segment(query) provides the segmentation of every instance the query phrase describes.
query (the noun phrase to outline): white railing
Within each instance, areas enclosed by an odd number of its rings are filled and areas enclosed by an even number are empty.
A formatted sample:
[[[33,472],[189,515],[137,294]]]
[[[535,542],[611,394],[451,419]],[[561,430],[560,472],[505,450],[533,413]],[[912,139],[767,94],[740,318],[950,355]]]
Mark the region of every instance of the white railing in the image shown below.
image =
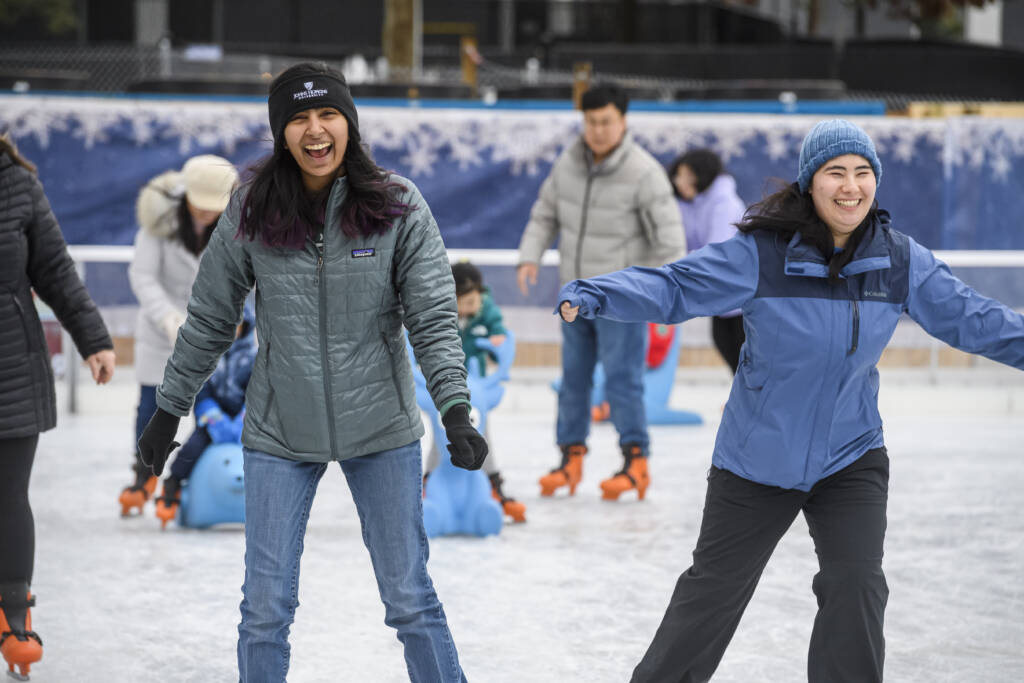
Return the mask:
[[[1024,251],[1012,250],[954,250],[952,251],[934,251],[935,256],[952,267],[1024,267]],[[79,263],[92,262],[130,262],[134,251],[134,246],[125,246],[69,245],[69,250],[74,260]],[[518,262],[517,251],[513,249],[479,249],[475,250],[453,249],[448,252],[452,261],[467,260],[479,265],[498,266],[515,266]],[[542,256],[542,265],[551,266],[560,264],[557,250],[547,250]]]
[[[934,251],[935,256],[952,267],[1024,267],[1024,251],[1014,250],[959,250],[955,251]],[[84,264],[90,262],[109,262],[130,263],[134,252],[134,246],[69,245],[69,251],[78,266],[79,275],[84,279]],[[451,261],[468,260],[477,265],[490,266],[515,266],[518,262],[517,250],[510,249],[491,249],[469,250],[453,249],[448,252]],[[77,370],[79,364],[71,359],[72,340],[67,332],[62,331],[62,349],[66,350],[66,379],[68,391],[68,408],[71,413],[77,412]],[[932,337],[930,344],[930,367],[933,378],[938,366],[940,342]],[[548,249],[543,255],[541,264],[545,266],[555,266],[559,264],[558,251]]]

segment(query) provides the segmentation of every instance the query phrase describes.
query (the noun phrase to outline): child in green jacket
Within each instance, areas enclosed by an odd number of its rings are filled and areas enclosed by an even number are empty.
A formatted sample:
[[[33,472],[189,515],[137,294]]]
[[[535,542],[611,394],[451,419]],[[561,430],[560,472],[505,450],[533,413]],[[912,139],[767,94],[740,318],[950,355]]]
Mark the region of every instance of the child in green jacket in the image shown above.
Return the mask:
[[[486,338],[495,346],[500,346],[505,340],[506,334],[501,311],[484,285],[479,269],[470,263],[463,261],[452,266],[457,298],[459,332],[468,367],[471,358],[477,358],[480,373],[485,376],[489,352],[476,346],[476,339]],[[497,468],[496,459],[492,448],[484,462],[483,468],[487,474],[492,486],[492,494],[502,505],[504,513],[517,522],[525,522],[525,504],[505,495],[502,489],[503,480]],[[436,444],[427,455],[425,480],[440,461]]]

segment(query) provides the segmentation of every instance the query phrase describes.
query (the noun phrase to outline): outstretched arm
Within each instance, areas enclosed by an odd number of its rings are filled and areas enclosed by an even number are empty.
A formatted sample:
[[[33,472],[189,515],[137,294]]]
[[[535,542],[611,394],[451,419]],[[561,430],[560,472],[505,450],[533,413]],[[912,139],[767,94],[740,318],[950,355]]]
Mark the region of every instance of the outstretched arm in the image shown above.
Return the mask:
[[[657,268],[633,267],[593,278],[571,281],[558,294],[559,312],[565,318],[577,306],[579,315],[585,318],[604,318],[621,322],[640,322],[644,321],[675,324],[694,317],[719,314],[738,308],[755,296],[758,280],[758,256],[756,242],[752,236],[742,234],[725,242],[709,245],[676,262]]]
[[[932,252],[910,239],[910,285],[906,309],[908,314],[930,334],[952,346],[969,353],[978,354],[1020,369],[1024,369],[1024,317],[998,301],[981,295],[953,275],[945,263],[935,258]]]

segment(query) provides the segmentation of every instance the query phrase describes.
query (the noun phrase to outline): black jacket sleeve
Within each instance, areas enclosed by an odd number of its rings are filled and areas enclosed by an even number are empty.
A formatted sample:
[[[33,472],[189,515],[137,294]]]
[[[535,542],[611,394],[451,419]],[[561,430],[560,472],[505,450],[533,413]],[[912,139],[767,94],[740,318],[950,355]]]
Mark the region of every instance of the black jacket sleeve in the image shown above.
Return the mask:
[[[60,323],[71,335],[83,359],[101,350],[113,348],[113,343],[101,316],[76,271],[74,263],[68,252],[62,233],[39,181],[33,176],[30,188],[32,199],[33,215],[27,230],[29,253],[27,272],[31,286],[44,302],[51,307]]]

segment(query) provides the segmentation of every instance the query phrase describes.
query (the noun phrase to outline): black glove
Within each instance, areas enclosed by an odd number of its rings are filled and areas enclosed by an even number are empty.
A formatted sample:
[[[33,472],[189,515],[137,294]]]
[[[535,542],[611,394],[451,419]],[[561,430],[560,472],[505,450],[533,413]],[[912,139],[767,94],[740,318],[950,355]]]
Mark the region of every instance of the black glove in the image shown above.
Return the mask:
[[[471,425],[468,408],[465,404],[456,404],[447,411],[442,419],[449,443],[447,447],[451,457],[451,463],[458,467],[469,470],[478,470],[483,464],[488,452],[488,448],[485,438]]]
[[[154,475],[160,477],[169,454],[181,444],[174,440],[179,424],[180,418],[158,407],[156,411],[145,427],[138,442],[138,449],[140,458],[143,464],[152,468]]]

